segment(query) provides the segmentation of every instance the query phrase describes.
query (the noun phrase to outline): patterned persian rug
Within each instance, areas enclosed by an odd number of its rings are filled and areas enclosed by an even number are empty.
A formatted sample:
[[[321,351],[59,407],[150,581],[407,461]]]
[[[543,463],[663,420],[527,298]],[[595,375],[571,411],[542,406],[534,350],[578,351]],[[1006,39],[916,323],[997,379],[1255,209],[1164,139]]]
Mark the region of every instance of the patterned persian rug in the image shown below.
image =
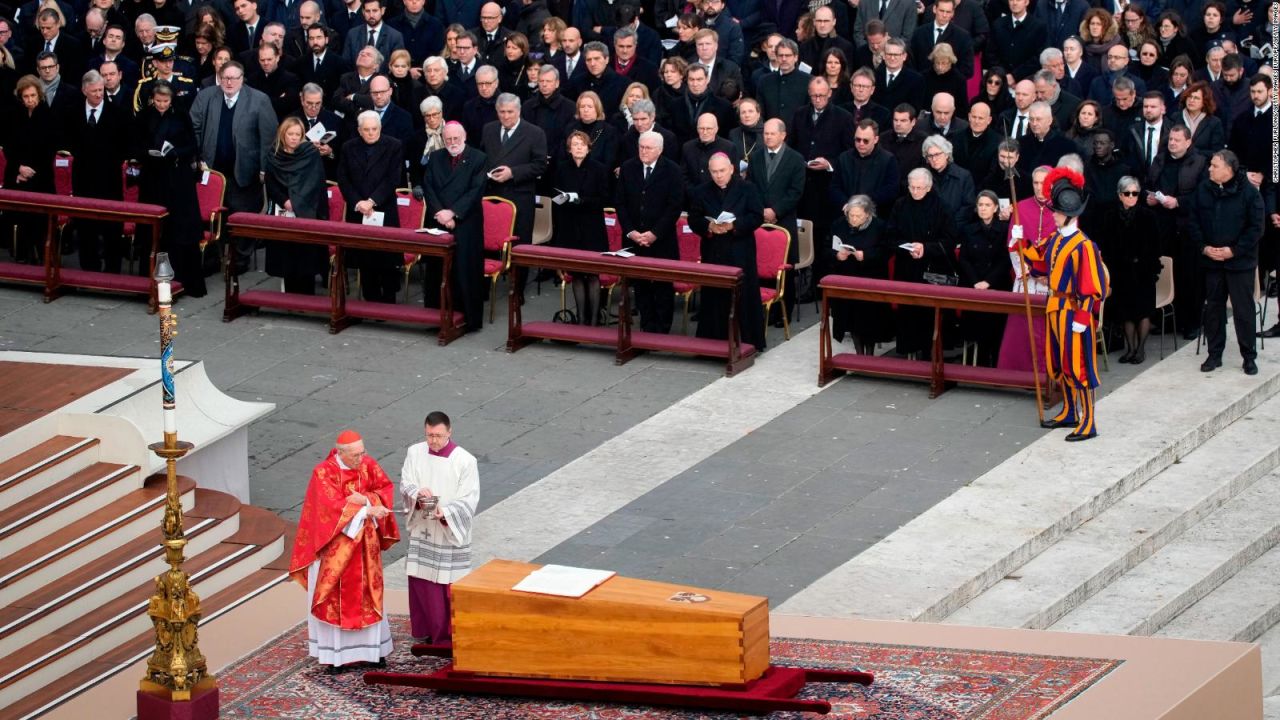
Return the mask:
[[[1121,663],[1111,660],[816,640],[773,639],[770,656],[775,664],[802,667],[867,670],[876,673],[875,685],[810,684],[800,693],[803,698],[829,700],[834,708],[828,717],[844,720],[1029,720],[1046,717],[1086,690]],[[536,720],[546,718],[585,720],[659,720],[728,719],[731,715],[618,705],[553,702],[476,696],[440,695],[424,689],[366,685],[359,670],[329,673],[307,657],[305,625],[300,624],[220,673],[221,717],[230,720],[369,720],[429,717],[456,720]],[[390,618],[396,645],[386,668],[393,672],[431,672],[447,661],[434,658],[414,658],[409,652],[407,615]],[[812,714],[776,713],[769,720],[797,720]]]

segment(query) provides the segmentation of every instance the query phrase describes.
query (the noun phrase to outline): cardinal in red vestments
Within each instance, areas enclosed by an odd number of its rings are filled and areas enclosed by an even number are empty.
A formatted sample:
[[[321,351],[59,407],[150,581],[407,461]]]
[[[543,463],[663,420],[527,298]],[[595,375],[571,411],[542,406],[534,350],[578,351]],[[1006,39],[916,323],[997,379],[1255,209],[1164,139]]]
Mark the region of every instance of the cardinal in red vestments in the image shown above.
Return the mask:
[[[360,435],[349,429],[338,436],[335,448],[314,468],[304,501],[290,566],[290,576],[308,590],[308,637],[310,654],[322,664],[336,668],[355,663],[383,664],[392,647],[389,625],[384,615],[381,552],[393,546],[400,538],[393,511],[393,484],[375,460],[367,456]]]

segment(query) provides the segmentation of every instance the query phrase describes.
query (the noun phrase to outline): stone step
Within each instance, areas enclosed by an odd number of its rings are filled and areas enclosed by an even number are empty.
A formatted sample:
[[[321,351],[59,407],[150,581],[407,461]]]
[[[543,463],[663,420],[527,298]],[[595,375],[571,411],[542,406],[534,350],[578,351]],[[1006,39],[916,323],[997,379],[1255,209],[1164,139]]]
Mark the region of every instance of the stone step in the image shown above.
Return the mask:
[[[1064,443],[1062,432],[1051,432],[783,603],[777,611],[786,614],[939,622],[1055,544],[1072,531],[1099,515],[1280,391],[1280,363],[1264,362],[1257,377],[1235,372],[1200,373],[1193,346],[1186,346],[1161,363],[1158,371],[1146,371],[1100,400],[1097,410],[1100,435],[1086,443]]]
[[[1277,580],[1280,576],[1280,547],[1271,549],[1242,569],[1216,589],[1161,628],[1156,634],[1168,637],[1223,641],[1254,642],[1280,620],[1280,594],[1277,590]]]
[[[1280,397],[1272,398],[1091,520],[1066,534],[1063,538],[947,618],[947,623],[995,627],[1046,628],[1213,512],[1280,464],[1280,448],[1273,439],[1280,436]]]
[[[1274,512],[1275,498],[1280,497],[1280,472],[1273,472],[1259,480],[1209,516],[1051,626],[1058,631],[1110,634],[1151,635],[1271,548],[1280,540],[1280,517]]]
[[[56,435],[0,462],[0,502],[6,507],[30,496],[51,484],[82,470],[100,460],[98,450],[100,442],[97,438],[87,438],[62,435]]]

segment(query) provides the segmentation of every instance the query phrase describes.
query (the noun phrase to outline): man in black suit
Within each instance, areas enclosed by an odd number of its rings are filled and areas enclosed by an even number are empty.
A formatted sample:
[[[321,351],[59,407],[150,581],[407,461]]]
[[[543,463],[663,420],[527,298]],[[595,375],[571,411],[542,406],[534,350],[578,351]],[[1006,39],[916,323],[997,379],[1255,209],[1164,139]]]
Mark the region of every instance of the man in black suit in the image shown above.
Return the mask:
[[[79,78],[85,70],[86,53],[79,39],[62,31],[60,19],[57,11],[46,7],[36,15],[37,34],[31,36],[26,48],[25,57],[34,59],[44,52],[54,53],[58,56],[61,73],[70,78]]]
[[[800,61],[811,67],[816,74],[824,74],[825,70],[821,65],[822,58],[829,49],[839,49],[844,55],[846,68],[852,69],[852,63],[855,51],[855,45],[837,33],[835,14],[830,5],[824,5],[813,11],[814,35],[800,46]]]
[[[589,90],[595,92],[600,98],[604,107],[611,112],[618,107],[628,84],[628,80],[616,74],[610,66],[608,48],[601,42],[589,42],[583,48],[582,53],[587,72],[575,81],[572,94],[575,99],[581,93]]]
[[[680,168],[664,155],[664,140],[660,134],[650,131],[640,134],[637,146],[637,157],[624,162],[620,169],[616,205],[619,223],[625,243],[639,256],[678,259],[679,251],[676,236],[676,226],[684,201],[684,184]],[[636,280],[632,283],[642,331],[666,334],[670,332],[674,308],[674,295],[671,283]]]
[[[735,92],[726,92],[725,85],[731,85],[740,94],[743,89],[743,81],[741,69],[735,62],[719,55],[719,42],[715,31],[709,28],[702,28],[694,34],[695,57],[693,63],[707,68],[709,81],[709,92],[730,102],[736,97]]]
[[[1035,102],[1029,110],[1031,132],[1019,140],[1020,146],[1019,172],[1028,177],[1037,166],[1045,165],[1055,168],[1063,155],[1080,152],[1073,141],[1053,127],[1052,113],[1048,103]]]
[[[265,42],[257,51],[257,64],[246,67],[246,84],[264,93],[269,98],[278,120],[282,120],[297,110],[301,83],[296,75],[282,68],[280,64],[282,53],[276,45]]]
[[[767,119],[775,117],[786,121],[793,117],[798,109],[806,104],[810,74],[797,69],[798,60],[798,47],[794,40],[785,37],[776,44],[774,56],[779,68],[763,76],[759,82],[757,96],[762,108],[762,116]]]
[[[844,108],[849,111],[853,118],[855,124],[868,119],[876,122],[878,127],[888,127],[891,121],[891,114],[889,109],[872,101],[876,85],[875,74],[871,69],[863,67],[855,71],[850,79],[850,85],[852,97],[852,103]]]
[[[1049,69],[1042,69],[1034,74],[1033,79],[1036,99],[1050,104],[1054,117],[1055,126],[1065,131],[1072,126],[1081,99],[1063,89],[1053,71]]]
[[[966,79],[972,76],[974,67],[974,48],[973,39],[967,31],[952,22],[955,15],[955,0],[937,0],[934,4],[934,22],[917,27],[910,40],[910,54],[914,68],[923,74],[932,68],[932,62],[928,57],[938,43],[949,43],[957,58],[954,70]]]
[[[258,46],[266,23],[265,19],[260,16],[258,5],[254,0],[235,0],[233,6],[237,20],[229,25],[227,29],[227,44],[237,55]]]
[[[639,82],[650,88],[656,88],[659,80],[656,67],[637,55],[637,44],[638,40],[636,31],[630,27],[618,28],[613,37],[614,52],[613,69],[615,73],[626,79],[627,83]],[[613,113],[615,108],[606,107],[606,112]]]
[[[720,130],[716,116],[710,113],[705,113],[698,118],[696,127],[697,137],[686,142],[682,147],[682,165],[686,187],[694,187],[709,180],[708,165],[712,156],[719,153],[728,155],[736,167],[741,158],[736,148],[728,140],[718,136]]]
[[[794,266],[799,258],[797,211],[805,188],[805,161],[799,153],[786,145],[786,126],[782,120],[774,118],[765,122],[761,133],[766,152],[753,152],[748,163],[747,179],[758,187],[764,207],[763,221],[786,229],[792,237],[788,254],[788,262]],[[783,296],[789,316],[795,304],[795,292],[788,292]],[[795,270],[788,270],[785,282],[787,288],[795,288]]]
[[[344,57],[350,62],[354,62],[357,55],[364,46],[373,45],[386,60],[394,50],[404,48],[403,35],[383,21],[385,6],[383,0],[363,0],[361,8],[364,24],[351,28],[348,32],[344,42]]]
[[[1138,177],[1145,177],[1156,157],[1167,144],[1168,136],[1173,123],[1166,116],[1164,98],[1160,91],[1152,90],[1143,95],[1142,103],[1141,118],[1130,126],[1121,141],[1124,155],[1129,166],[1138,171]]]
[[[53,113],[55,120],[60,122],[75,114],[82,104],[83,97],[79,88],[65,81],[60,71],[60,61],[56,54],[41,51],[36,57],[36,72],[44,88],[46,101]]]
[[[548,163],[548,151],[545,132],[531,123],[520,121],[520,98],[507,92],[497,96],[496,107],[498,119],[484,126],[482,147],[486,157],[485,170],[489,179],[488,194],[497,195],[513,202],[516,207],[516,234],[520,243],[530,242],[533,227],[534,199],[537,179],[546,171]],[[527,269],[517,269],[516,290],[522,295]]]
[[[409,146],[414,133],[412,116],[404,109],[392,101],[392,88],[386,75],[377,75],[369,82],[369,89],[373,111],[378,114],[383,135],[395,138],[405,147]],[[404,175],[403,170],[397,174],[397,178],[403,179]]]
[[[486,65],[480,67],[475,74],[475,86],[478,93],[464,103],[461,121],[468,134],[468,141],[479,148],[483,140],[484,128],[497,119],[497,102],[499,83],[497,71],[492,66]]]
[[[411,66],[418,66],[429,57],[441,51],[444,45],[444,28],[433,14],[427,11],[425,0],[404,0],[404,12],[396,15],[388,23],[402,35],[405,49],[411,53]]]
[[[1012,86],[1016,81],[1029,78],[1039,67],[1039,54],[1047,45],[1048,31],[1044,22],[1030,15],[1027,11],[1029,0],[1008,0],[1010,14],[1002,16],[994,22],[984,61],[986,67],[1001,66],[1007,71],[1006,84]]]
[[[132,114],[132,106],[134,91],[134,87],[125,83],[122,72],[116,62],[108,61],[101,64],[98,69],[104,80],[105,98],[107,102],[118,105]]]
[[[789,145],[800,153],[806,161],[806,173],[805,188],[798,212],[799,217],[813,221],[815,243],[819,245],[828,234],[832,215],[829,200],[830,180],[835,161],[844,152],[853,146],[854,128],[852,117],[848,112],[830,103],[832,92],[825,78],[815,77],[810,80],[808,92],[810,102],[797,110],[793,116],[787,140]]]
[[[455,55],[450,65],[449,72],[450,80],[465,91],[468,97],[473,97],[476,93],[475,76],[480,67],[484,65],[480,60],[478,54],[478,43],[473,33],[466,32],[458,34],[455,43]],[[471,133],[473,143],[475,133]]]
[[[879,146],[896,158],[901,180],[900,190],[905,189],[907,176],[911,170],[924,166],[922,148],[926,134],[919,125],[917,116],[910,105],[902,104],[892,110],[891,128],[881,129]]]
[[[129,115],[118,106],[105,102],[105,88],[101,75],[96,71],[89,71],[84,74],[81,86],[84,100],[66,118],[66,139],[74,158],[72,169],[72,189],[75,196],[116,200],[122,199],[123,187],[121,168],[126,157],[130,139]],[[122,240],[120,223],[77,220],[75,224],[81,269],[119,273],[126,248]]]
[[[668,109],[668,126],[682,145],[697,136],[697,124],[699,116],[709,113],[716,117],[719,128],[729,128],[735,124],[733,107],[728,101],[715,95],[709,88],[708,73],[702,65],[691,65],[686,74],[685,92],[682,98],[675,101]]]
[[[444,118],[448,120],[461,121],[463,108],[467,100],[466,92],[463,88],[449,80],[449,67],[447,62],[442,56],[432,56],[423,63],[424,97],[437,97],[441,100]]]
[[[562,51],[555,56],[552,63],[560,73],[560,83],[563,93],[571,100],[576,100],[576,93],[574,89],[582,77],[586,75],[587,69],[582,56],[582,37],[578,28],[570,27],[561,32],[561,47]]]
[[[337,86],[331,96],[331,106],[349,119],[355,117],[361,110],[368,109],[373,105],[369,95],[369,84],[376,74],[382,58],[374,47],[367,47],[362,49],[357,56],[354,69],[340,76]]]
[[[324,107],[325,93],[319,85],[314,83],[307,83],[302,88],[300,95],[300,111],[294,114],[304,122],[307,133],[320,124],[326,132],[331,131],[335,133],[335,137],[328,143],[311,141],[322,157],[325,169],[326,179],[336,180],[337,162],[337,150],[343,146],[348,138],[346,124],[335,112]]]
[[[480,27],[470,28],[478,43],[478,52],[481,63],[498,66],[505,61],[505,49],[506,39],[511,31],[502,26],[502,8],[497,2],[488,2],[481,6],[480,15]]]
[[[423,188],[426,204],[427,226],[447,230],[454,235],[456,250],[452,276],[452,288],[455,308],[464,314],[466,332],[477,332],[483,327],[483,303],[485,295],[483,248],[483,215],[481,203],[487,181],[484,170],[487,158],[483,152],[467,145],[465,130],[459,122],[449,122],[442,131],[443,149],[437,150],[429,157],[424,177]],[[427,282],[424,286],[424,304],[428,307],[438,306],[438,281],[433,283],[433,273],[437,279],[442,269],[438,263],[429,263],[426,267]]]
[[[346,204],[345,221],[351,223],[371,222],[387,227],[399,227],[396,189],[404,169],[402,145],[397,139],[382,134],[377,112],[369,110],[360,113],[357,119],[358,137],[348,141],[342,150],[338,168],[338,185]],[[349,265],[361,271],[361,283],[363,299],[371,302],[396,303],[399,283],[399,266],[403,261],[402,254],[370,251],[351,251]],[[374,213],[382,213],[381,223],[374,221]]]
[[[926,104],[924,79],[922,74],[905,65],[906,59],[906,44],[897,38],[885,41],[884,61],[876,71],[875,81],[876,87],[873,99],[876,103],[887,108],[894,108],[903,103],[909,104],[918,112]]]
[[[88,59],[87,68],[101,71],[101,65],[107,62],[114,62],[122,75],[122,83],[130,88],[130,99],[132,99],[132,89],[140,79],[140,69],[138,64],[125,55],[123,51],[125,44],[125,32],[122,26],[112,25],[106,28],[103,35],[102,52]]]
[[[954,143],[955,139],[968,129],[967,123],[964,119],[955,117],[955,99],[950,93],[938,92],[932,99],[930,109],[920,112],[919,119],[926,135],[941,135],[949,141]]]
[[[884,148],[879,147],[880,129],[873,120],[863,120],[854,132],[854,148],[841,154],[836,162],[829,196],[834,207],[843,207],[852,195],[865,194],[875,203],[878,213],[887,214],[898,194],[900,185],[899,166],[897,159]]]
[[[969,171],[972,176],[980,182],[987,176],[994,164],[1000,140],[1000,133],[992,128],[991,107],[985,102],[979,101],[971,105],[968,114],[968,129],[953,140],[955,163]]]
[[[329,51],[329,31],[323,24],[317,24],[306,28],[306,38],[309,51],[308,55],[299,60],[300,80],[305,83],[314,83],[322,88],[326,96],[332,95],[337,89],[340,78],[353,68],[338,52]]]
[[[1250,108],[1235,118],[1228,141],[1228,146],[1238,157],[1246,180],[1257,188],[1263,197],[1265,209],[1264,230],[1260,248],[1260,267],[1264,275],[1280,267],[1280,210],[1277,206],[1277,185],[1272,181],[1270,161],[1272,150],[1271,140],[1273,129],[1271,101],[1272,79],[1269,74],[1259,73],[1249,78]],[[1280,337],[1280,322],[1261,333],[1266,338]]]

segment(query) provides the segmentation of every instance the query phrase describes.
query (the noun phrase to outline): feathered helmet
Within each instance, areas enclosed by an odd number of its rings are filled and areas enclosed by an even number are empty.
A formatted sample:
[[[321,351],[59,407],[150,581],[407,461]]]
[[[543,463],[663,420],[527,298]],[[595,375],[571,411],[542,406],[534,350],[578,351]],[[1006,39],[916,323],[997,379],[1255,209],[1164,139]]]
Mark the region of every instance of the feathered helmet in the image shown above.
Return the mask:
[[[1044,196],[1049,199],[1049,207],[1054,211],[1070,217],[1078,217],[1084,212],[1087,200],[1084,190],[1084,179],[1081,174],[1067,167],[1059,167],[1051,170],[1044,179],[1042,188]]]

